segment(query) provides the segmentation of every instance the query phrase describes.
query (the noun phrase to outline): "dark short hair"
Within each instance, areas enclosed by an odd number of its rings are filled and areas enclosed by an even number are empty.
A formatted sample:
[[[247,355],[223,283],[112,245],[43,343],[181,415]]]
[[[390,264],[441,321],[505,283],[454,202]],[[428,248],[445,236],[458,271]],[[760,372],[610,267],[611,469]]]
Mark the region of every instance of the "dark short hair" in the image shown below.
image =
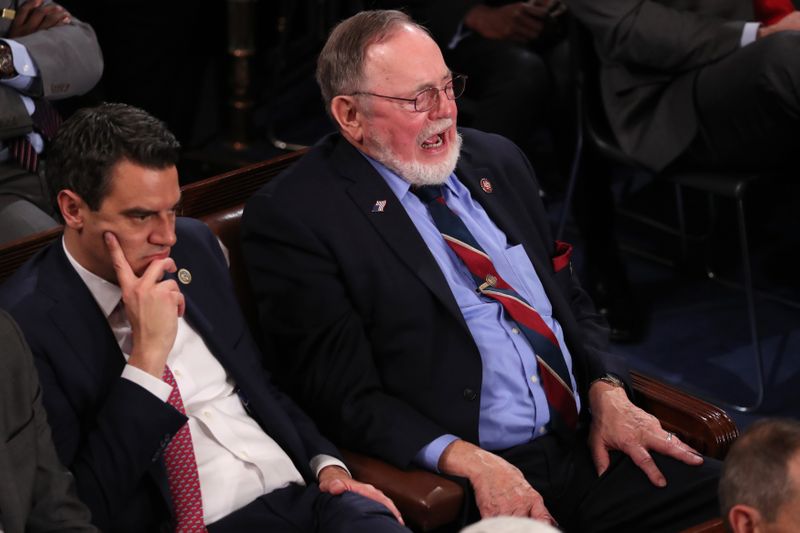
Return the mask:
[[[368,46],[382,41],[388,38],[402,25],[409,25],[429,34],[427,29],[413,21],[405,12],[394,10],[366,10],[358,13],[339,23],[332,31],[318,58],[316,73],[316,79],[321,91],[326,110],[330,113],[330,103],[335,96],[358,91],[363,80],[363,70],[366,50]]]
[[[722,515],[726,521],[731,508],[738,504],[744,504],[758,510],[765,520],[772,523],[776,518],[780,507],[800,489],[798,480],[792,480],[788,473],[788,467],[791,460],[800,453],[800,422],[789,419],[766,419],[754,423],[733,445],[725,460],[719,484],[719,498]]]
[[[123,160],[154,169],[163,169],[176,165],[179,157],[180,144],[164,123],[141,109],[121,103],[104,103],[95,107],[80,109],[62,124],[52,142],[48,145],[45,172],[55,212],[60,216],[57,200],[58,191],[68,189],[79,195],[92,210],[98,210],[109,189],[112,167]]]

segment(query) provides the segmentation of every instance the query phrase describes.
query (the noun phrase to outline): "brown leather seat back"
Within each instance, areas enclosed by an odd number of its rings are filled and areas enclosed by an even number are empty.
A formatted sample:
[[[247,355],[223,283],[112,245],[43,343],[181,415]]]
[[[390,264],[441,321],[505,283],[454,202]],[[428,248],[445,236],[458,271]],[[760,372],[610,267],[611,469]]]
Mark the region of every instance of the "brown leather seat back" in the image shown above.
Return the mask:
[[[242,252],[240,232],[240,226],[244,204],[240,204],[201,216],[200,219],[208,225],[211,230],[220,240],[228,250],[231,276],[236,294],[249,325],[253,331],[257,321],[257,311],[255,302],[250,289]]]

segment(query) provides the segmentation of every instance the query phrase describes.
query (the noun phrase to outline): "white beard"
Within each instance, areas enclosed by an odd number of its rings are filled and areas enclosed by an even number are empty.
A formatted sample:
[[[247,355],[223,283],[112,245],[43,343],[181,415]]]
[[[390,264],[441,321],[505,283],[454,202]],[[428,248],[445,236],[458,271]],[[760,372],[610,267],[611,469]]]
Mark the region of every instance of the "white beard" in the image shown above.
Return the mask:
[[[439,163],[427,164],[415,160],[409,161],[402,160],[388,147],[390,143],[379,135],[374,135],[371,140],[374,149],[375,159],[390,169],[402,178],[414,186],[442,185],[453,172],[459,159],[462,142],[462,135],[457,132],[455,142],[449,146],[447,157]],[[417,140],[419,145],[433,134],[448,129],[452,124],[452,119],[442,119],[432,124],[420,134]]]

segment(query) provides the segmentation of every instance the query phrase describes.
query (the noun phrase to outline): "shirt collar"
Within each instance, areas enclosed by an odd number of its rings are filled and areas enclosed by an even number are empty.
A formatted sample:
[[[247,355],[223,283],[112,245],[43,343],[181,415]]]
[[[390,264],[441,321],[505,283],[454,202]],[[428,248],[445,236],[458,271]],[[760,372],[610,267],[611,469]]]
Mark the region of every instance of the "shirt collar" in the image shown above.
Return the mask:
[[[106,317],[108,317],[117,306],[121,298],[121,288],[115,284],[109,282],[86,269],[73,257],[67,249],[64,239],[62,235],[62,246],[68,260],[87,287]]]
[[[372,158],[363,152],[360,152],[375,169],[381,175],[397,197],[402,201],[411,188],[411,184],[380,162]],[[456,177],[454,173],[451,173],[442,186],[447,188],[451,194],[457,197],[459,196],[456,184]]]

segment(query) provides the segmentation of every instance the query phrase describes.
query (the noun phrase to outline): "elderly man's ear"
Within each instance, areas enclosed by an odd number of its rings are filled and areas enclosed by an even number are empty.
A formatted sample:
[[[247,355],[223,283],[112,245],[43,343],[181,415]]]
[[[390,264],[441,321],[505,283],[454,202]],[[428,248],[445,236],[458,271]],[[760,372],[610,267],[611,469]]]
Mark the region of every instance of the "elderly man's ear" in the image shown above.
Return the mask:
[[[331,102],[331,114],[337,123],[341,131],[354,143],[361,144],[363,139],[363,131],[362,127],[363,113],[356,104],[355,97],[342,95],[337,95]]]
[[[752,507],[742,504],[738,504],[731,508],[728,515],[728,522],[733,533],[755,533],[764,531],[764,522],[759,511]]]

